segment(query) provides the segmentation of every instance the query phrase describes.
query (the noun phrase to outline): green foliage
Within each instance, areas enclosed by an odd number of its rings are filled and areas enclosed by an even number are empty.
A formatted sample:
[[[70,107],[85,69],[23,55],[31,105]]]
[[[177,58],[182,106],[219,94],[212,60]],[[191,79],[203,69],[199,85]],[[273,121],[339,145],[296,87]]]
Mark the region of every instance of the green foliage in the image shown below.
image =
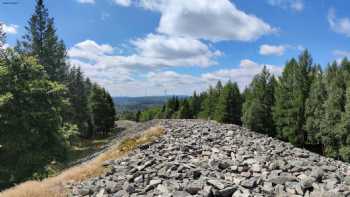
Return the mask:
[[[142,122],[150,120],[157,118],[160,112],[161,112],[161,108],[159,107],[153,107],[155,108],[150,108],[142,112],[140,116],[140,121]]]
[[[219,98],[219,94],[217,90],[211,86],[210,86],[208,91],[207,91],[206,95],[203,100],[201,107],[201,111],[199,113],[199,117],[205,119],[213,119],[216,107],[218,96]]]
[[[294,59],[290,60],[287,64],[283,71],[282,75],[279,79],[276,88],[275,95],[276,103],[273,109],[273,116],[276,126],[277,134],[281,139],[289,141],[294,144],[303,145],[305,140],[305,133],[304,129],[305,119],[304,112],[305,114],[305,104],[309,90],[309,85],[311,65],[311,61],[309,55],[307,51],[305,51],[300,58],[299,63]]]
[[[63,137],[63,141],[64,140],[66,144],[70,144],[71,146],[71,139],[79,134],[79,129],[77,125],[72,124],[68,123],[64,123],[64,125],[60,128],[58,132],[59,132],[59,134]]]
[[[173,116],[180,108],[180,102],[178,98],[177,97],[173,97],[169,99],[166,105],[165,112],[165,118],[171,118],[175,116]]]
[[[337,150],[339,149],[340,144],[336,136],[340,133],[339,130],[339,124],[341,120],[344,109],[345,99],[345,90],[343,78],[343,75],[340,68],[337,65],[335,61],[333,64],[329,66],[325,74],[326,83],[327,83],[326,91],[327,95],[327,99],[325,100],[324,105],[325,114],[321,123],[321,130],[320,137],[323,145],[325,145],[326,151],[325,150],[326,155],[336,157],[334,156],[338,156]]]
[[[11,51],[5,60],[1,62],[0,82],[1,86],[0,93],[1,102],[0,109],[0,142],[1,146],[0,153],[0,160],[5,161],[0,163],[0,180],[7,180],[7,183],[17,182],[29,177],[36,171],[41,169],[50,161],[64,158],[65,148],[65,144],[59,132],[62,124],[62,109],[66,107],[68,103],[64,96],[66,92],[65,86],[56,82],[50,81],[43,68],[34,57],[19,55]]]
[[[184,119],[188,119],[192,118],[192,113],[190,107],[189,101],[186,99],[182,101],[181,106],[179,113],[179,117],[177,118]]]
[[[67,84],[69,92],[69,96],[71,104],[71,110],[68,112],[69,116],[69,121],[78,126],[79,132],[81,136],[88,137],[92,135],[89,131],[90,112],[88,106],[88,98],[90,91],[88,88],[90,88],[90,84],[85,85],[87,83],[84,78],[83,74],[79,68],[75,68],[73,67],[70,71],[68,78],[68,82]]]
[[[66,50],[63,41],[59,40],[54,26],[54,19],[49,16],[48,11],[44,4],[43,0],[37,0],[37,2],[34,13],[31,17],[26,28],[27,33],[23,37],[23,41],[19,42],[16,47],[17,51],[29,55],[35,56],[38,60],[39,64],[43,65],[48,75],[50,80],[64,82],[68,71],[68,66],[66,63]]]
[[[198,116],[198,115],[201,109],[202,99],[203,101],[202,97],[204,96],[197,96],[197,94],[198,93],[194,92],[192,97],[189,100],[190,106],[190,110],[192,113],[193,118],[199,117]]]
[[[219,122],[226,123],[231,123],[240,125],[241,123],[241,115],[242,101],[239,89],[237,84],[230,81],[222,88],[221,93],[220,92],[218,103],[216,107],[214,119]]]
[[[350,161],[350,146],[346,145],[348,146],[342,146],[339,150],[339,154],[342,159],[346,161]]]
[[[95,83],[92,87],[91,94],[89,98],[89,107],[91,114],[91,118],[93,133],[95,135],[106,135],[114,126],[115,117],[116,113],[113,102],[111,97],[107,91],[96,84]]]
[[[69,69],[66,63],[66,51],[63,41],[59,40],[54,25],[54,19],[50,18],[42,0],[37,0],[35,11],[30,19],[26,28],[27,32],[22,41],[18,41],[16,51],[10,50],[1,50],[5,43],[5,35],[0,24],[0,140],[0,160],[5,162],[0,162],[0,189],[30,178],[45,178],[51,171],[45,167],[52,161],[59,160],[63,162],[66,158],[66,151],[71,142],[71,138],[76,137],[79,131],[81,136],[92,136],[96,133],[106,133],[114,126],[115,110],[111,96],[103,89],[91,83],[89,79],[85,79],[79,68]]]
[[[307,133],[307,142],[311,144],[319,144],[320,142],[321,127],[325,113],[324,104],[327,94],[326,95],[325,85],[323,79],[323,74],[319,65],[316,68],[308,97],[306,101],[305,112],[305,118],[306,116],[305,124],[304,128]]]
[[[245,101],[243,105],[242,113],[243,113],[242,117],[243,125],[246,127],[259,132],[273,136],[275,135],[275,130],[272,118],[272,108],[274,104],[274,93],[275,79],[269,72],[265,66],[261,73],[255,76],[249,87],[245,90]]]

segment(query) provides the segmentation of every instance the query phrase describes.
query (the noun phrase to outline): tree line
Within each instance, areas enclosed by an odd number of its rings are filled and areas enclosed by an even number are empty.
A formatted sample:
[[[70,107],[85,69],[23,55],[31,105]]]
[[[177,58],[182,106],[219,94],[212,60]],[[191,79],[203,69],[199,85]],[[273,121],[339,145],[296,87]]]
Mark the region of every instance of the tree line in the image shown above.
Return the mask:
[[[92,82],[84,75],[79,67],[71,67],[67,61],[67,52],[63,41],[59,39],[54,24],[54,19],[50,17],[47,9],[44,4],[43,0],[37,0],[35,10],[26,27],[26,34],[17,43],[15,47],[4,49],[6,36],[0,23],[0,159],[0,189],[31,178],[39,178],[47,176],[46,165],[53,161],[65,161],[66,153],[69,148],[72,137],[77,136],[85,138],[91,138],[98,135],[106,135],[114,126],[114,117],[116,113],[111,96],[106,90],[97,84]]]
[[[258,74],[253,79],[249,86],[240,94],[237,84],[230,81],[224,85],[219,81],[215,87],[211,87],[206,91],[199,94],[195,93],[191,97],[184,99],[172,98],[163,107],[153,108],[138,113],[136,120],[144,121],[156,118],[160,119],[167,118],[179,118],[183,119],[192,118],[212,119],[224,123],[231,123],[241,125],[258,132],[290,142],[295,145],[313,150],[327,156],[346,161],[350,161],[350,63],[346,57],[341,61],[328,64],[323,70],[319,64],[314,64],[310,53],[306,50],[301,53],[299,57],[290,59],[286,64],[281,75],[277,77],[272,75],[266,67]]]

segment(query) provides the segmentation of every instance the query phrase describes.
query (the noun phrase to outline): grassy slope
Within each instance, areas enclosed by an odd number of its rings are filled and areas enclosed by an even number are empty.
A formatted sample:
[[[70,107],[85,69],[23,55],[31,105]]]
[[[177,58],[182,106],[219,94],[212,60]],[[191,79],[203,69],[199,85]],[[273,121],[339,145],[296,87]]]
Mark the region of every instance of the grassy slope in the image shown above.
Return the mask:
[[[67,196],[67,192],[65,187],[65,183],[72,181],[81,181],[104,173],[105,169],[103,166],[103,163],[108,160],[115,159],[121,157],[130,151],[138,147],[139,145],[148,143],[159,137],[164,134],[164,130],[160,127],[153,127],[137,135],[126,138],[111,147],[106,151],[102,153],[98,156],[92,160],[82,164],[67,169],[63,171],[56,176],[51,177],[43,180],[44,181],[28,181],[17,186],[4,191],[5,192],[0,193],[0,197],[49,197],[47,196],[60,197]],[[87,148],[87,152],[83,153],[76,153],[80,156],[75,157],[78,158],[86,153],[91,150],[91,145],[94,146],[101,143],[106,143],[106,141],[98,141],[93,141],[86,144]]]

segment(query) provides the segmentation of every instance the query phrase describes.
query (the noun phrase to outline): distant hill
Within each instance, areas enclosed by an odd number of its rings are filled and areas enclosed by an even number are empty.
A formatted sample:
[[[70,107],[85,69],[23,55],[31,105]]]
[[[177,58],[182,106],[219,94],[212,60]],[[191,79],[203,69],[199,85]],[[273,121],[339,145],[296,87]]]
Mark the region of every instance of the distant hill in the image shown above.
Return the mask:
[[[173,95],[171,96],[155,96],[135,97],[115,97],[113,98],[113,102],[114,102],[118,112],[131,111],[143,110],[151,107],[163,105],[168,99],[174,96],[176,96],[180,98],[186,98],[189,96],[181,95]]]

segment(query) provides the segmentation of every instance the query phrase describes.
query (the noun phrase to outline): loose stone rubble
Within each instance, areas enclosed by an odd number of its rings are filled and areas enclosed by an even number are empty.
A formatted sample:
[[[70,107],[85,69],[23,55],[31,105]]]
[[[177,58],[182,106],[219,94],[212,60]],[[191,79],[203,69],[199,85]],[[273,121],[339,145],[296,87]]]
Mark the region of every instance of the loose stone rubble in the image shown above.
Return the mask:
[[[232,197],[267,196],[296,196],[325,197],[350,196],[350,177],[348,172],[350,165],[346,163],[323,157],[317,154],[292,146],[292,145],[234,125],[226,125],[200,120],[164,120],[160,122],[166,130],[166,134],[159,139],[149,144],[141,146],[121,159],[107,162],[111,170],[105,174],[80,183],[73,183],[70,187],[72,196],[121,197],[135,197],[139,196],[150,197],[154,196],[173,197],[185,197],[189,196],[206,197]]]

